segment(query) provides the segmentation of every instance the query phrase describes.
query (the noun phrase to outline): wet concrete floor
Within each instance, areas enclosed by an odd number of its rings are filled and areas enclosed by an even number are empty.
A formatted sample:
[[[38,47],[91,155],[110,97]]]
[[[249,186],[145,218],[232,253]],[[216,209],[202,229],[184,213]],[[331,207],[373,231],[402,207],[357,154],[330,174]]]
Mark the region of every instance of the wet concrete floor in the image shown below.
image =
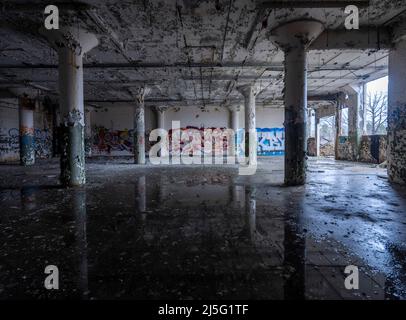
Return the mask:
[[[137,166],[124,159],[109,160],[97,159],[87,160],[87,183],[85,187],[65,189],[58,185],[58,160],[43,161],[32,167],[23,168],[17,165],[0,165],[0,299],[18,298],[151,299],[406,299],[406,189],[389,183],[384,170],[371,165],[322,159],[309,161],[307,185],[299,187],[283,187],[283,158],[261,159],[255,176],[238,176],[236,166]],[[45,266],[53,264],[60,269],[60,290],[49,291],[44,288]],[[359,266],[359,290],[346,290],[344,268],[349,265]]]

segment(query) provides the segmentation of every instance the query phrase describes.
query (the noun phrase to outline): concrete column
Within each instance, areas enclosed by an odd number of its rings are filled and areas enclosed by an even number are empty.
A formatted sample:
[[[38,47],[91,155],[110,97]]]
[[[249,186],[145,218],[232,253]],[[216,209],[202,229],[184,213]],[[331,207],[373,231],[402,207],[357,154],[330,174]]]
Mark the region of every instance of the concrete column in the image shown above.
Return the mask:
[[[165,125],[165,113],[168,108],[167,107],[159,106],[160,107],[155,107],[157,123],[156,128],[159,129],[164,129]]]
[[[237,135],[239,127],[239,116],[240,106],[229,106],[228,108],[230,112],[230,126],[234,133],[234,137],[230,137],[230,141],[228,153],[229,156],[235,156],[236,154],[237,140]]]
[[[307,108],[306,117],[306,144],[311,135],[311,131],[312,127],[311,126],[312,112],[313,112],[311,108]]]
[[[157,124],[156,123],[156,128],[159,129],[165,129],[165,114],[168,108],[169,107],[162,106],[158,106],[160,107],[155,107]],[[166,141],[161,143],[161,149],[159,152],[160,157],[165,157],[169,156],[169,142],[168,140]]]
[[[85,184],[85,166],[84,143],[84,121],[83,74],[82,55],[76,55],[70,48],[65,48],[59,51],[59,85],[61,106],[62,118],[62,143],[61,166],[61,180],[64,185],[80,185]]]
[[[256,114],[255,99],[256,93],[253,85],[243,85],[245,86],[240,86],[236,89],[244,96],[244,103],[245,125],[245,156],[248,157],[248,164],[251,166],[257,164],[257,143],[256,120]]]
[[[87,109],[86,111],[85,109],[85,153],[86,157],[91,157],[92,155],[92,139],[91,120],[91,109]]]
[[[388,99],[388,157],[387,161],[388,165],[388,175],[390,181],[401,184],[406,184],[406,87],[405,83],[406,75],[406,36],[396,43],[394,48],[389,55],[389,76]]]
[[[339,156],[338,145],[339,147],[339,138],[341,135],[341,129],[342,109],[342,105],[338,100],[336,105],[335,120],[335,158],[337,161],[340,157]]]
[[[62,120],[61,129],[62,134],[61,153],[61,173],[60,178],[63,185],[70,186],[77,186],[85,184],[85,165],[84,128],[85,124],[84,117],[83,74],[83,55],[99,44],[96,36],[84,30],[70,27],[54,30],[40,30],[48,39],[53,47],[57,50],[59,59],[59,83],[60,107]]]
[[[348,108],[348,137],[352,152],[350,161],[357,161],[358,157],[360,141],[361,136],[362,132],[363,120],[362,116],[363,108],[361,108],[361,102],[362,90],[359,88],[346,87],[346,92],[349,98],[345,100],[345,103]]]
[[[307,97],[307,60],[306,47],[316,38],[320,35],[324,28],[320,22],[313,20],[300,20],[287,23],[277,27],[271,31],[271,36],[274,40],[285,52],[285,85],[284,92],[285,114],[285,185],[303,185],[306,181],[306,119]]]
[[[31,99],[26,95],[23,95],[19,100],[19,119],[20,141],[20,164],[24,166],[33,165],[35,162],[35,147],[34,124],[34,119],[35,101]]]
[[[229,106],[228,108],[230,112],[230,126],[233,131],[236,132],[238,131],[239,123],[239,116],[240,106]]]
[[[315,120],[315,128],[316,146],[316,156],[319,157],[320,155],[320,120],[316,115]]]
[[[54,103],[52,106],[52,156],[55,157],[60,155],[60,123],[61,125],[60,116],[59,103]]]
[[[366,122],[367,114],[368,93],[367,90],[366,83],[361,84],[361,101],[359,113],[360,118],[359,121],[359,126],[360,130],[359,134],[360,138],[364,135],[367,135],[367,120]]]
[[[146,95],[150,92],[149,88],[145,86],[140,86],[136,88],[134,115],[134,160],[135,164],[146,164],[145,155],[145,106],[144,99]]]

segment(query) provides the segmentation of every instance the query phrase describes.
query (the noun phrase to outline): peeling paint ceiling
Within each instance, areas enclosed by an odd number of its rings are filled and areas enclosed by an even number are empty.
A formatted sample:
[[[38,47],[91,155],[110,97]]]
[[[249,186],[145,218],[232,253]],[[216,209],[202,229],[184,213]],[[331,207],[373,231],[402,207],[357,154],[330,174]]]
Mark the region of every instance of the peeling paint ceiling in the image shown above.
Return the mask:
[[[90,9],[60,10],[61,25],[70,25],[86,29],[96,34],[100,41],[100,45],[85,55],[85,99],[88,105],[100,105],[113,102],[129,102],[134,100],[134,87],[145,82],[153,87],[151,93],[146,99],[146,103],[152,105],[225,105],[243,100],[235,87],[254,82],[259,91],[256,102],[269,106],[282,97],[284,53],[269,40],[268,31],[281,23],[298,18],[314,18],[323,22],[328,29],[336,29],[344,26],[345,14],[343,9],[273,9],[261,4],[265,1],[242,0],[208,0],[204,1],[190,0],[96,1],[90,0],[81,2],[90,5]],[[9,89],[31,87],[48,94],[57,94],[57,54],[39,34],[38,29],[43,23],[43,10],[48,3],[41,1],[3,1],[3,8],[0,12],[1,19],[0,38],[0,89]],[[308,55],[308,95],[323,95],[339,92],[344,86],[377,78],[387,74],[388,54],[387,50],[311,50]],[[371,6],[360,10],[360,25],[372,28],[387,25],[406,10],[406,1],[395,1],[371,0]],[[53,1],[63,9],[67,4],[75,8],[77,2]]]

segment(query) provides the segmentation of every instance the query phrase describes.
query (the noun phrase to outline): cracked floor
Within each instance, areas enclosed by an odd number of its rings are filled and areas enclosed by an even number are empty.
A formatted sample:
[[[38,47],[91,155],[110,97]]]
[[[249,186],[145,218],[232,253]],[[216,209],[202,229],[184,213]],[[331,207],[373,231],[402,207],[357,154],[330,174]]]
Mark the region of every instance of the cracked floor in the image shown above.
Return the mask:
[[[82,188],[63,189],[58,182],[59,163],[55,161],[41,161],[33,167],[24,168],[17,165],[0,165],[0,181],[0,299],[14,298],[147,299],[406,299],[406,189],[389,183],[384,169],[372,165],[321,159],[309,159],[308,184],[300,187],[283,187],[283,158],[261,159],[255,176],[238,176],[236,166],[136,166],[128,159],[88,159],[87,164],[87,185]],[[48,291],[43,287],[45,265],[57,265],[60,273],[60,290]],[[359,290],[347,290],[344,286],[344,268],[349,265],[359,266]]]

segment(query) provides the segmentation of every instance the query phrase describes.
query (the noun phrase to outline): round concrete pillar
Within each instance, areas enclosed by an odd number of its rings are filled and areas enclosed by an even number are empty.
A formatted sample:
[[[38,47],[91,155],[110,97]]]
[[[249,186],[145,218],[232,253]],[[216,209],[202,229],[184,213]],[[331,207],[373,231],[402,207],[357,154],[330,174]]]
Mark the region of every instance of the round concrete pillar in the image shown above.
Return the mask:
[[[404,39],[395,44],[389,55],[389,76],[388,99],[388,156],[387,160],[388,168],[388,176],[390,181],[401,184],[406,184],[406,93],[404,81],[406,77],[406,40]]]
[[[306,181],[306,124],[307,92],[307,74],[306,51],[307,46],[316,38],[320,35],[323,30],[323,26],[320,22],[313,20],[300,20],[286,23],[276,28],[271,31],[271,37],[285,51],[285,85],[284,92],[285,114],[285,185],[303,185]]]
[[[156,114],[157,120],[157,129],[164,129],[165,117],[165,112],[167,109],[167,107],[155,107]]]
[[[144,100],[145,96],[149,93],[150,89],[145,86],[141,86],[136,88],[136,96],[134,110],[134,164],[146,164],[145,155],[145,107]]]
[[[233,132],[233,133],[232,137],[229,137],[228,156],[235,156],[237,152],[237,135],[239,127],[239,116],[240,106],[229,106],[230,114],[230,126]]]
[[[85,184],[85,164],[84,141],[84,112],[83,89],[83,74],[82,55],[76,55],[72,50],[66,48],[59,51],[59,81],[60,99],[62,118],[62,133],[63,135],[61,161],[61,180],[63,184],[72,186]]]
[[[33,165],[35,162],[35,147],[34,124],[34,117],[35,101],[31,99],[25,95],[19,99],[19,119],[20,141],[20,164],[24,166]]]
[[[157,120],[157,124],[156,128],[164,130],[165,124],[165,112],[167,111],[168,107],[163,106],[155,107],[155,108]],[[161,148],[159,152],[160,157],[165,157],[169,156],[169,144],[168,140],[164,141],[160,141],[161,145]],[[162,135],[161,138],[162,140]]]
[[[237,89],[244,97],[244,104],[245,126],[245,156],[248,157],[248,164],[251,166],[256,165],[257,161],[257,143],[256,120],[256,112],[255,99],[256,93],[253,85],[245,85],[237,88]]]
[[[59,92],[60,96],[61,124],[62,139],[61,146],[61,173],[60,178],[63,185],[70,186],[77,186],[85,184],[85,155],[84,138],[85,134],[84,130],[85,124],[83,88],[83,54],[95,47],[98,43],[97,38],[92,34],[84,30],[70,27],[53,30],[40,30],[48,39],[53,47],[57,50],[59,59]]]

